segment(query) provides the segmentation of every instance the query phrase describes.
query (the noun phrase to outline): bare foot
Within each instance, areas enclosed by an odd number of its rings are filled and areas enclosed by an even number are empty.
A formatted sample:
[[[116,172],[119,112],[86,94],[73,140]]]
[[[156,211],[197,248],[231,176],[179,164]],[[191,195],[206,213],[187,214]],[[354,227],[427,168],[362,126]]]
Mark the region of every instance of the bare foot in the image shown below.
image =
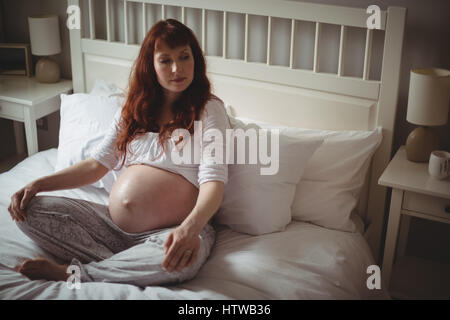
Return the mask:
[[[21,266],[16,267],[16,271],[23,274],[32,280],[36,280],[41,279],[53,281],[66,281],[70,275],[66,273],[68,265],[60,265],[53,262],[47,259],[43,258],[38,258],[36,259],[29,259],[23,262]]]

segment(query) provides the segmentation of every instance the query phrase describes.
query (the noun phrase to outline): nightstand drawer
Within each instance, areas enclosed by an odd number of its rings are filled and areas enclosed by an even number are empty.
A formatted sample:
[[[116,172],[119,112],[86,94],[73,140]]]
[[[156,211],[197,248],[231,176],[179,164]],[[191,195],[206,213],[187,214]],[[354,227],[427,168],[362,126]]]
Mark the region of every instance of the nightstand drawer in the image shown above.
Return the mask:
[[[0,117],[16,120],[23,120],[24,116],[23,108],[21,105],[11,102],[5,101],[1,101],[0,99]]]
[[[418,212],[435,216],[447,219],[450,219],[450,213],[446,213],[446,207],[448,211],[450,208],[450,199],[440,198],[422,194],[411,192],[405,191],[404,196],[402,208],[408,210]]]

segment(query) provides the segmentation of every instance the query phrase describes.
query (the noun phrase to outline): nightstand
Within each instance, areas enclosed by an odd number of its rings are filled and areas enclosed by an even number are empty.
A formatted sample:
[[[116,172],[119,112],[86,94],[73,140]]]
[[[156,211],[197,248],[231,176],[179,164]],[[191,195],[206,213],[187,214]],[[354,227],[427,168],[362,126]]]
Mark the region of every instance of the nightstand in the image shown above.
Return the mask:
[[[380,185],[391,187],[392,191],[381,275],[384,284],[388,286],[391,295],[395,298],[406,299],[410,298],[417,299],[450,298],[450,266],[415,257],[405,257],[405,249],[407,242],[409,226],[411,217],[415,217],[450,224],[450,179],[438,180],[431,177],[428,173],[428,163],[417,163],[407,160],[404,146],[402,146],[386,168],[378,181]]]
[[[35,78],[17,77],[17,78],[1,76],[0,79],[0,117],[12,120],[14,120],[14,127],[16,143],[18,154],[24,151],[22,130],[21,123],[24,123],[28,156],[38,152],[38,144],[36,120],[59,110],[60,106],[60,93],[70,93],[73,89],[71,80],[67,80],[61,79],[59,82],[50,84],[37,82]]]

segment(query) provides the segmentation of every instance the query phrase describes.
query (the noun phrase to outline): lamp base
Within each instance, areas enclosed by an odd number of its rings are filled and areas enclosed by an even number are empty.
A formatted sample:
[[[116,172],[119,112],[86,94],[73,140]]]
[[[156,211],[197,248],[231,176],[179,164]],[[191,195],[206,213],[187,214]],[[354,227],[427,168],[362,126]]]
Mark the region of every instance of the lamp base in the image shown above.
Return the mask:
[[[59,82],[60,78],[60,68],[58,64],[54,61],[48,58],[44,57],[39,59],[36,65],[35,70],[35,76],[38,82],[45,83],[52,83]]]
[[[419,162],[428,162],[430,157],[431,152],[439,149],[439,137],[436,129],[430,127],[420,126],[413,130],[409,135],[406,142],[406,153],[408,161]]]

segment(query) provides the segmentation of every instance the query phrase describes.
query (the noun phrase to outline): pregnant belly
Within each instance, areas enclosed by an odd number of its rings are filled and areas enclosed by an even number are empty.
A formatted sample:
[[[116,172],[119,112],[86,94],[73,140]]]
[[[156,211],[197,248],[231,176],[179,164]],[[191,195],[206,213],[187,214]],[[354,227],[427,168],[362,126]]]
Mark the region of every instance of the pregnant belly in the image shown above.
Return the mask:
[[[129,167],[122,173],[114,184],[110,193],[109,206],[110,214],[114,223],[126,232],[135,233],[178,225],[185,219],[194,207],[198,196],[198,189],[191,183],[180,175],[161,169],[145,165],[134,165]]]

